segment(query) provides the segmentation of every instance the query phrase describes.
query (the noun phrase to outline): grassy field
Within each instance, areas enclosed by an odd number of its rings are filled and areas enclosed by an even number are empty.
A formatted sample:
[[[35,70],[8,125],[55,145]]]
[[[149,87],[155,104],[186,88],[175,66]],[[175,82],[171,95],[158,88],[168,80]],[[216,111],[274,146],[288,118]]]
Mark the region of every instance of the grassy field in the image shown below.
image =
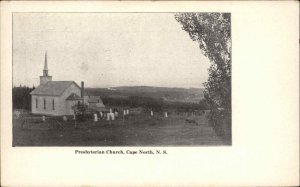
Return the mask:
[[[28,114],[26,117],[26,123],[24,123],[24,118],[13,119],[13,146],[188,146],[221,145],[230,145],[230,142],[226,141],[216,134],[214,129],[208,122],[205,116],[185,117],[186,116],[170,115],[168,118],[158,117],[152,119],[148,119],[144,116],[141,115],[131,116],[123,121],[123,119],[118,119],[114,121],[99,120],[97,123],[90,120],[78,123],[77,124],[77,129],[73,120],[63,121],[61,117],[47,117],[45,122],[42,122],[41,117]]]

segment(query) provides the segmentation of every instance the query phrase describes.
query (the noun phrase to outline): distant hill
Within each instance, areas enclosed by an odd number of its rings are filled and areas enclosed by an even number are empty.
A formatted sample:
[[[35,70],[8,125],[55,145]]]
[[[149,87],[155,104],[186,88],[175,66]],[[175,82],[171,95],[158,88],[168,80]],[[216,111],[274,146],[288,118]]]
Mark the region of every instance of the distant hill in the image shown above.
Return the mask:
[[[203,97],[203,88],[174,88],[162,87],[140,86],[122,86],[122,87],[100,88],[85,88],[85,90],[86,94],[91,95],[100,95],[101,97],[120,98],[126,98],[132,96],[144,97],[148,97],[158,99],[162,99],[169,102],[177,102],[194,103],[198,103]]]

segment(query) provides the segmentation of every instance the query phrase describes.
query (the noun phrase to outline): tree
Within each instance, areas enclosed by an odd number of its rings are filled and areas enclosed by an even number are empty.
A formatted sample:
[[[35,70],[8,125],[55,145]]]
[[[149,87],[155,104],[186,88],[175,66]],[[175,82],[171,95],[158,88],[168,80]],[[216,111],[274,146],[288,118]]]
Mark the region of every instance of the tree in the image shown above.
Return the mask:
[[[78,102],[80,103],[78,103],[73,106],[72,107],[73,110],[75,115],[76,115],[76,119],[78,119],[80,121],[84,121],[84,117],[85,117],[88,106],[85,104]]]
[[[31,97],[30,92],[35,89],[33,88],[31,88],[24,85],[20,85],[20,87],[15,87],[15,85],[12,89],[12,99],[13,109],[20,109],[31,110]]]
[[[204,84],[205,89],[204,92],[204,96],[211,112],[210,119],[216,122],[224,117],[224,115],[231,116],[231,18],[230,13],[175,13],[175,19],[182,25],[182,29],[188,32],[189,36],[193,41],[197,41],[202,52],[209,59],[211,63],[210,67],[208,71],[209,75],[208,80]]]
[[[202,98],[199,102],[200,108],[203,110],[207,110],[209,108],[207,102],[205,98],[203,100]]]

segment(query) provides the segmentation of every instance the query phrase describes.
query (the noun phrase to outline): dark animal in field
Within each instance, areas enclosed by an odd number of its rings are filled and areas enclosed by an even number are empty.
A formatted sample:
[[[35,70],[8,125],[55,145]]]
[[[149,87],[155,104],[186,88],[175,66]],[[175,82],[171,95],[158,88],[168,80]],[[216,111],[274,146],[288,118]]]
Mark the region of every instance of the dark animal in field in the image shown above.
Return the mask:
[[[190,123],[198,125],[198,123],[194,120],[189,119],[185,119],[186,123]]]

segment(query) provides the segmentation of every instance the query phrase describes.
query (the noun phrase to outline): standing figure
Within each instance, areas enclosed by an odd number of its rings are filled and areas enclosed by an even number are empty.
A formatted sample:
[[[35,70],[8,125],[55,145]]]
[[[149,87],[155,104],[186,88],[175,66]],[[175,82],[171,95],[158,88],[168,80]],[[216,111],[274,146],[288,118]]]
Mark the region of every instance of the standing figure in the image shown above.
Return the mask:
[[[115,116],[114,113],[110,113],[111,119],[114,120],[115,120]]]
[[[97,114],[95,112],[94,117],[94,122],[97,122],[98,120]]]

